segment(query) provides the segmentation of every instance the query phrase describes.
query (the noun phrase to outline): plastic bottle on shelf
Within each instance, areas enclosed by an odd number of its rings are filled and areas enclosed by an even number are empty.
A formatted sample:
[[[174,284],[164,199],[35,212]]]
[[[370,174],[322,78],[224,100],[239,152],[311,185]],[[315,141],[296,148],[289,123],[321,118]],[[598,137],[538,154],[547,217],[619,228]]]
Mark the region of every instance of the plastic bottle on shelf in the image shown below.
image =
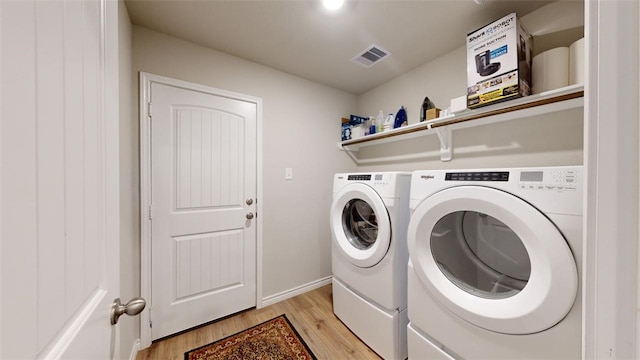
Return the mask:
[[[384,130],[382,131],[388,131],[392,129],[393,129],[394,121],[394,115],[391,113],[389,113],[389,114],[384,122],[383,127]]]
[[[384,114],[382,110],[380,110],[376,118],[376,133],[383,132],[384,130],[383,123],[384,125],[385,118]]]

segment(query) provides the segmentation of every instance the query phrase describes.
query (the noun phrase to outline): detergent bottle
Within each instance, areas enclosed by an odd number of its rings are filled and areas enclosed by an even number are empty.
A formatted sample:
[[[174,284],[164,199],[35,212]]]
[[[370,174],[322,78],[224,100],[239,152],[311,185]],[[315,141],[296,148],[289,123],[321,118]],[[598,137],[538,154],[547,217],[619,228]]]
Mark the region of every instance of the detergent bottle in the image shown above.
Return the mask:
[[[394,119],[394,117],[392,113],[389,113],[389,114],[384,122],[383,127],[384,131],[388,131],[392,129],[393,129]]]

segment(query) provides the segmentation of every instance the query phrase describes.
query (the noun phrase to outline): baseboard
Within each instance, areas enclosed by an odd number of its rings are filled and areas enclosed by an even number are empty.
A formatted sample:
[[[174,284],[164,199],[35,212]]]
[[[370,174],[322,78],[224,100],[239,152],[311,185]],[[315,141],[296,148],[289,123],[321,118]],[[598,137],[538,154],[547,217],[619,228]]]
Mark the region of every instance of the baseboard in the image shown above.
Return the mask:
[[[261,300],[261,304],[258,304],[257,308],[262,308],[279,302],[313,290],[329,284],[331,284],[332,275],[324,278],[284,291],[276,294],[265,297]]]
[[[142,340],[138,339],[134,341],[130,355],[129,360],[136,360],[137,354],[141,347],[141,341]]]

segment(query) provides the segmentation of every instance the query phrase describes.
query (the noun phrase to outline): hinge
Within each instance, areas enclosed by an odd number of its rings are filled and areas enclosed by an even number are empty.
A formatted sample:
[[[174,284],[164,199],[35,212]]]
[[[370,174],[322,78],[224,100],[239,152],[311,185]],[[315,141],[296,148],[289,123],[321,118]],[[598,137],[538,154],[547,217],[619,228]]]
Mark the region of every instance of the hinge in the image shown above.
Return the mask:
[[[153,215],[153,208],[151,204],[150,204],[148,208],[148,212],[149,220],[151,220]]]
[[[150,102],[148,102],[148,115],[151,119],[152,115],[152,103]]]

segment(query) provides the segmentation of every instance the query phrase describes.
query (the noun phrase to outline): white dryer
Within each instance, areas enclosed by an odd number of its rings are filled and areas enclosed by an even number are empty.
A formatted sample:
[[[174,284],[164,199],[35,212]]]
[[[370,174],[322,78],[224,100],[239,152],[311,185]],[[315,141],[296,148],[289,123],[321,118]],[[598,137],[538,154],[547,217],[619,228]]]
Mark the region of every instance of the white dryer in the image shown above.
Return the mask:
[[[332,235],[333,309],[336,316],[355,334],[374,351],[385,359],[403,359],[407,357],[406,327],[408,323],[407,312],[407,272],[408,252],[406,242],[406,234],[409,218],[409,191],[411,172],[379,172],[374,173],[336,174],[334,178],[333,197],[330,213],[330,223]]]
[[[581,166],[570,167],[521,168],[509,169],[416,171],[412,176],[410,208],[411,216],[407,238],[410,257],[408,273],[408,343],[410,359],[545,359],[581,359],[581,311],[582,305],[580,279],[582,248],[583,180]]]

